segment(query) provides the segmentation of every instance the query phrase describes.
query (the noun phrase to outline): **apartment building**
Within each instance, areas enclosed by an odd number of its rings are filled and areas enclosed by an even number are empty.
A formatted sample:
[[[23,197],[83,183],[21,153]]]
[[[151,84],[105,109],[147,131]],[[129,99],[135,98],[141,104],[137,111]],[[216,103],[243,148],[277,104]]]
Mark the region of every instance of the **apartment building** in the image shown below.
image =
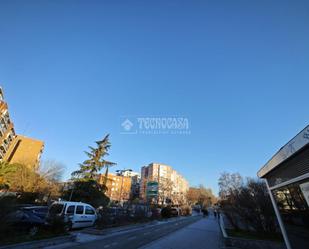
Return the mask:
[[[20,135],[16,135],[4,158],[4,160],[10,163],[15,163],[22,164],[30,168],[36,169],[39,167],[40,161],[44,146],[44,143],[41,141],[23,136]]]
[[[39,164],[41,155],[43,151],[44,145],[45,144],[41,141],[15,134],[14,125],[10,118],[7,104],[4,100],[3,92],[0,87],[0,161],[5,161],[11,163],[18,163],[23,164],[31,168],[36,169]]]
[[[6,102],[5,103],[2,90],[0,87],[0,160],[2,161],[6,155],[12,143],[16,136],[14,128],[14,125],[11,121],[8,110],[8,106]]]
[[[129,177],[134,177],[137,176],[135,177],[140,178],[140,173],[139,172],[129,171],[130,170],[123,172],[123,175]]]
[[[132,171],[125,171],[123,174],[124,176],[132,178],[131,179],[131,191],[130,198],[133,200],[139,198],[140,186],[141,177],[140,173]]]
[[[127,201],[130,199],[131,195],[131,177],[122,175],[118,175],[109,173],[106,182],[107,190],[106,194],[112,201],[116,201],[120,202]],[[101,173],[100,180],[100,184],[103,184],[105,180],[105,175]]]
[[[157,163],[151,163],[147,166],[143,166],[141,170],[140,196],[143,201],[148,201],[147,194],[147,183],[153,181],[158,182],[158,194],[156,202],[166,204],[168,200],[175,205],[179,205],[186,202],[186,194],[189,188],[189,185],[186,179],[170,166],[165,164]]]

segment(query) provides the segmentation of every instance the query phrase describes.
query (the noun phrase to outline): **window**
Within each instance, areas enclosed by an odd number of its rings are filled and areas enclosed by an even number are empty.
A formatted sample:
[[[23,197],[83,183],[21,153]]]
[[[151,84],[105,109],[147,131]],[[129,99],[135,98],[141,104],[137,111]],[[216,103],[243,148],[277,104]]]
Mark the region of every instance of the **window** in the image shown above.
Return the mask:
[[[49,213],[52,214],[60,214],[62,212],[64,205],[62,204],[53,204],[50,208]]]
[[[304,192],[301,187],[309,184],[309,179],[305,179],[305,180],[287,185],[276,189],[272,191],[273,194],[276,200],[279,211],[284,224],[285,224],[286,231],[290,242],[293,248],[302,249],[307,249],[309,245],[308,237],[309,235],[308,218],[309,208],[309,204],[306,199],[306,189]]]
[[[86,207],[85,214],[91,215],[95,214],[95,212],[91,207],[87,206]]]
[[[3,145],[1,147],[0,145],[0,149],[3,154],[7,153],[6,152],[6,151]]]
[[[83,214],[84,210],[84,206],[78,205],[76,208],[76,212],[74,213],[79,214]]]
[[[69,214],[74,214],[75,209],[75,205],[72,205],[68,207],[66,213]]]

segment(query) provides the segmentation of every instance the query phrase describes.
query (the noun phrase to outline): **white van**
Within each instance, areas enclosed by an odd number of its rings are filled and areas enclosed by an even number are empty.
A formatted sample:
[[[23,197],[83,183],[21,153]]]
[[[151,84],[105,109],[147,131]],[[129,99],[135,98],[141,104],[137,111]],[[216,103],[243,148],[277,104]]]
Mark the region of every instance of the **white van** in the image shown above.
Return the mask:
[[[70,228],[77,228],[93,226],[97,218],[97,215],[94,208],[90,205],[86,203],[78,202],[61,201],[57,201],[52,204],[49,209],[47,218],[51,219],[52,217],[57,216],[62,216],[70,221]]]

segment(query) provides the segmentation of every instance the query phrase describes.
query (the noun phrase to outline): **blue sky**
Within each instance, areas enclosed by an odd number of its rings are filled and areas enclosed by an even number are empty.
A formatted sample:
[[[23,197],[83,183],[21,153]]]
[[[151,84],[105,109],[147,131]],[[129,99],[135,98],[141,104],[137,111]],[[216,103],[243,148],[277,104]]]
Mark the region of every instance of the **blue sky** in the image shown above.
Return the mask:
[[[109,132],[112,144],[109,160],[119,163],[114,169],[127,167],[138,171],[141,166],[154,161],[170,164],[187,178],[191,185],[203,184],[217,191],[217,179],[222,171],[240,172],[243,176],[255,176],[258,169],[285,143],[308,124],[309,60],[309,1],[67,1],[0,1],[0,79],[17,133],[45,140],[44,158],[55,159],[62,162],[67,166],[65,178],[85,159],[84,150]],[[183,116],[189,118],[191,135],[120,135],[121,116]]]

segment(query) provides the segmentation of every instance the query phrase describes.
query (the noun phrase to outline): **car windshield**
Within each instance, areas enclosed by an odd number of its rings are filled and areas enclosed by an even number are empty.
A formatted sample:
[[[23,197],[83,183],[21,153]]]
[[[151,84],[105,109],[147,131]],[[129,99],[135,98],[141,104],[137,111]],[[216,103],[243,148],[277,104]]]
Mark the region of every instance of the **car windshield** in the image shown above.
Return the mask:
[[[60,214],[62,212],[64,205],[62,204],[53,204],[50,208],[49,213],[52,214]]]

